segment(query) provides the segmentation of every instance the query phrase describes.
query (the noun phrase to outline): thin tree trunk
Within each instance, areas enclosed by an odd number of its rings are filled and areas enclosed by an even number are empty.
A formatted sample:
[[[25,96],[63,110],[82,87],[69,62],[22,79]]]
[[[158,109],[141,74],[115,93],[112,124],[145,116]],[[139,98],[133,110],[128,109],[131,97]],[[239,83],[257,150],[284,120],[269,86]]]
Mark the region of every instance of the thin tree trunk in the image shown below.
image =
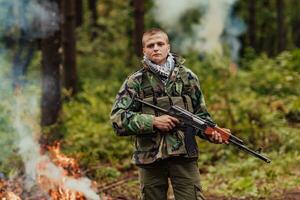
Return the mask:
[[[78,27],[82,25],[83,21],[83,4],[82,0],[75,0],[76,20],[76,27]]]
[[[248,3],[249,19],[249,45],[255,49],[256,49],[256,0],[249,0]]]
[[[271,3],[271,1],[267,0],[266,0],[259,2],[261,3],[259,12],[263,12],[264,13],[262,22],[260,25],[259,29],[260,35],[259,42],[257,45],[260,53],[261,52],[267,52],[269,56],[273,56],[275,54],[276,48],[276,41],[277,37],[276,36],[276,30],[273,30],[273,27],[269,24],[271,23],[275,20],[270,12],[272,12]]]
[[[62,7],[64,19],[62,28],[63,32],[62,31],[63,51],[63,56],[64,78],[65,88],[69,91],[71,95],[73,95],[77,93],[77,80],[76,59],[76,49],[75,28],[75,7],[74,0],[63,0],[62,3]]]
[[[299,0],[293,0],[292,2],[294,7],[294,11],[292,19],[292,35],[293,41],[292,41],[295,45],[296,47],[300,48],[300,17],[298,13],[299,5]]]
[[[277,53],[279,53],[286,49],[286,33],[284,21],[284,5],[285,7],[283,0],[276,0],[277,16],[277,43],[278,41],[277,48]]]
[[[137,56],[141,56],[142,54],[142,37],[144,30],[144,0],[133,0],[134,14],[135,30],[133,34],[134,39],[133,40],[134,42],[135,52]]]
[[[92,18],[91,27],[91,39],[94,40],[97,36],[97,31],[96,33],[97,25],[98,16],[97,11],[97,0],[88,0],[88,7],[91,13]]]
[[[22,34],[19,39],[17,50],[15,53],[13,60],[12,68],[13,86],[14,89],[18,88],[22,86],[24,82],[24,76],[26,75],[27,69],[34,54],[35,48],[35,42],[33,39],[32,41],[27,38],[22,38]]]
[[[61,98],[60,75],[60,71],[59,67],[61,62],[61,56],[59,52],[60,42],[60,31],[56,31],[54,35],[45,39],[42,39],[41,43],[42,55],[42,86],[41,109],[41,126],[47,126],[56,123],[61,109]]]

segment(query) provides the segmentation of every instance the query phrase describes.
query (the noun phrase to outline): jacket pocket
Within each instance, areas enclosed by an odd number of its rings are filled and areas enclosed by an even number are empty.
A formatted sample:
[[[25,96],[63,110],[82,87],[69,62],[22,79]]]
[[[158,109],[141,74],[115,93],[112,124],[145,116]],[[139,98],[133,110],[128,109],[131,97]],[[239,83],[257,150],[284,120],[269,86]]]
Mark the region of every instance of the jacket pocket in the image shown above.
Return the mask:
[[[135,146],[137,151],[152,151],[159,148],[160,135],[158,134],[154,135],[154,134],[151,135],[147,135],[137,136],[136,139]]]

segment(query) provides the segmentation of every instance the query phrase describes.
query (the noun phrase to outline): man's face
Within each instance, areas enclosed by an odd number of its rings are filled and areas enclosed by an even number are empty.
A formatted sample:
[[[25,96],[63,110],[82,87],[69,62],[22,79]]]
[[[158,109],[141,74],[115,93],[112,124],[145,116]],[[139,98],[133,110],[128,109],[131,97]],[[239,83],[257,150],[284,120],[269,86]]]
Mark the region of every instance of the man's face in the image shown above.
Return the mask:
[[[148,35],[144,36],[143,41],[144,41],[143,52],[146,57],[153,62],[158,65],[162,64],[166,62],[166,59],[170,50],[170,46],[168,42],[167,41],[167,37],[165,34],[161,33],[159,33],[152,35]]]

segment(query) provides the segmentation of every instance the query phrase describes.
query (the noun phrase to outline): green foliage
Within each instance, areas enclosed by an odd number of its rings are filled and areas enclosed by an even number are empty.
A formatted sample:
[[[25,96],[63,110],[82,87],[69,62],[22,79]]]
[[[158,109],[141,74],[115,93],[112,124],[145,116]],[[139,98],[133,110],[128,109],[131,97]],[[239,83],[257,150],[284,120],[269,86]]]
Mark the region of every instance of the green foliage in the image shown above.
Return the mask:
[[[195,53],[186,57],[186,63],[199,77],[206,100],[208,109],[215,120],[220,126],[230,128],[235,135],[244,139],[245,143],[253,148],[264,147],[264,153],[272,159],[272,165],[264,165],[258,160],[234,148],[211,144],[206,142],[199,141],[201,151],[200,156],[200,170],[205,172],[202,179],[205,188],[216,188],[211,192],[220,195],[239,197],[251,197],[255,198],[280,195],[283,189],[295,187],[300,181],[292,176],[298,173],[295,161],[299,159],[299,154],[291,152],[298,152],[300,139],[298,130],[299,122],[298,118],[299,112],[299,88],[293,87],[299,84],[299,74],[297,70],[299,58],[298,50],[293,52],[285,52],[273,59],[263,55],[253,60],[246,60],[244,65],[236,69],[230,66],[230,60],[226,58],[214,57],[207,57],[201,61]],[[119,64],[120,60],[108,61],[103,57],[101,61],[98,57],[89,56],[79,58],[85,63],[99,63],[101,69],[94,68],[95,74],[109,67],[108,75],[99,74],[98,78],[85,77],[85,73],[81,75],[82,90],[75,98],[65,102],[60,130],[64,135],[64,151],[79,160],[81,165],[90,170],[88,174],[98,180],[112,181],[120,176],[120,170],[131,169],[130,159],[133,148],[133,140],[129,137],[117,137],[111,127],[109,120],[110,110],[116,94],[127,73],[135,70]],[[271,192],[275,187],[279,189],[277,193]],[[102,64],[107,62],[111,62],[110,66]]]
[[[233,148],[222,145],[215,145],[199,140],[200,152],[199,166],[202,172],[202,183],[204,188],[208,188],[208,193],[231,197],[245,197],[253,199],[280,195],[283,190],[299,186],[299,153],[300,133],[299,129],[300,115],[300,50],[286,51],[274,58],[270,58],[265,54],[258,55],[257,52],[267,51],[271,54],[275,54],[275,39],[276,28],[274,24],[266,24],[275,20],[275,12],[261,5],[268,4],[275,8],[274,2],[261,1],[256,4],[264,11],[259,13],[257,24],[259,28],[257,37],[261,44],[260,51],[246,46],[243,57],[238,68],[231,64],[228,57],[211,56],[199,57],[198,53],[191,53],[185,56],[186,60],[186,65],[198,75],[209,111],[219,126],[230,128],[233,134],[244,139],[246,144],[255,149],[262,146],[264,151],[272,160],[272,165],[266,165],[244,153]],[[63,135],[63,151],[70,156],[76,158],[82,167],[87,170],[88,175],[98,181],[111,181],[120,177],[125,170],[133,170],[130,160],[133,149],[133,138],[127,137],[117,137],[111,127],[109,117],[111,108],[118,90],[127,75],[133,72],[140,67],[139,58],[133,56],[132,34],[133,28],[132,9],[129,1],[114,1],[105,0],[97,3],[98,21],[98,26],[92,27],[90,21],[91,15],[85,6],[84,24],[77,29],[77,55],[78,73],[80,80],[80,91],[76,97],[64,102],[60,123],[54,126],[56,132]],[[2,148],[0,160],[0,171],[8,175],[16,173],[10,166],[19,166],[19,158],[15,156],[15,150],[11,148],[13,141],[13,130],[10,125],[10,104],[13,100],[8,88],[7,95],[1,94],[0,109],[0,144]],[[38,52],[28,73],[28,80],[39,81],[40,52]],[[186,24],[191,24],[198,20],[199,12],[195,11],[189,13],[181,19],[186,29],[191,28]],[[145,17],[146,28],[155,24],[148,11]],[[2,81],[0,85],[1,90],[10,87],[9,83]],[[9,77],[9,68],[1,69],[1,73]],[[244,8],[248,5],[248,1],[239,1],[240,6]],[[147,10],[153,6],[151,1],[146,1]],[[241,13],[246,20],[248,14],[244,9]],[[96,33],[97,37],[91,38],[91,31]],[[293,15],[298,14],[297,9],[288,8],[293,10]],[[290,39],[288,46],[292,46]],[[64,95],[69,96],[65,90]],[[135,187],[139,184],[134,183]]]
[[[299,72],[294,71],[294,63],[297,57],[295,52],[284,52],[274,59],[263,56],[248,63],[245,70],[242,65],[237,71],[229,68],[229,61],[212,58],[207,58],[204,62],[200,63],[195,59],[189,59],[191,60],[187,65],[192,67],[199,76],[206,99],[209,110],[217,122],[223,126],[231,128],[235,134],[239,135],[244,138],[246,137],[253,144],[262,144],[260,145],[276,148],[275,144],[279,142],[280,144],[285,145],[283,141],[279,138],[283,135],[290,123],[297,122],[297,114],[300,107],[294,106],[299,104],[299,97],[300,92],[299,87],[293,87],[300,84],[300,77]],[[290,134],[297,132],[294,128]],[[291,116],[294,121],[288,117]]]
[[[93,165],[97,164],[99,160],[113,163],[118,162],[123,159],[127,159],[130,156],[132,148],[128,148],[130,143],[130,138],[125,138],[121,139],[114,134],[109,121],[110,111],[114,96],[120,86],[120,82],[101,84],[87,82],[83,87],[83,91],[73,100],[65,104],[64,108],[63,123],[61,130],[64,134],[66,139],[65,142],[65,149],[69,152],[82,152],[81,159],[82,164],[89,164]]]
[[[241,198],[245,197],[253,199],[266,198],[269,196],[275,197],[279,197],[285,189],[296,187],[299,183],[300,179],[297,175],[299,172],[297,160],[300,158],[299,152],[291,152],[284,155],[275,153],[269,154],[273,161],[270,165],[262,165],[262,163],[252,158],[245,159],[238,161],[236,160],[226,161],[226,167],[224,167],[224,163],[220,162],[215,166],[208,167],[208,173],[202,176],[202,183],[205,188],[217,188],[212,191],[208,191],[208,193],[225,196],[233,198]],[[215,174],[212,177],[211,174]]]

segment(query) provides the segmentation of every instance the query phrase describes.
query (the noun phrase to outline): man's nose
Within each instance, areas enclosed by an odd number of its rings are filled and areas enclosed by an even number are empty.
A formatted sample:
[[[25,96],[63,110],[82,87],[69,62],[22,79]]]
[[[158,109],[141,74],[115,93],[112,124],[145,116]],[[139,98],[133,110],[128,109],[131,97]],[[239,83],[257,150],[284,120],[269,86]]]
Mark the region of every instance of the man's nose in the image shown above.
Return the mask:
[[[154,51],[157,51],[159,49],[157,44],[155,44],[154,47]]]

